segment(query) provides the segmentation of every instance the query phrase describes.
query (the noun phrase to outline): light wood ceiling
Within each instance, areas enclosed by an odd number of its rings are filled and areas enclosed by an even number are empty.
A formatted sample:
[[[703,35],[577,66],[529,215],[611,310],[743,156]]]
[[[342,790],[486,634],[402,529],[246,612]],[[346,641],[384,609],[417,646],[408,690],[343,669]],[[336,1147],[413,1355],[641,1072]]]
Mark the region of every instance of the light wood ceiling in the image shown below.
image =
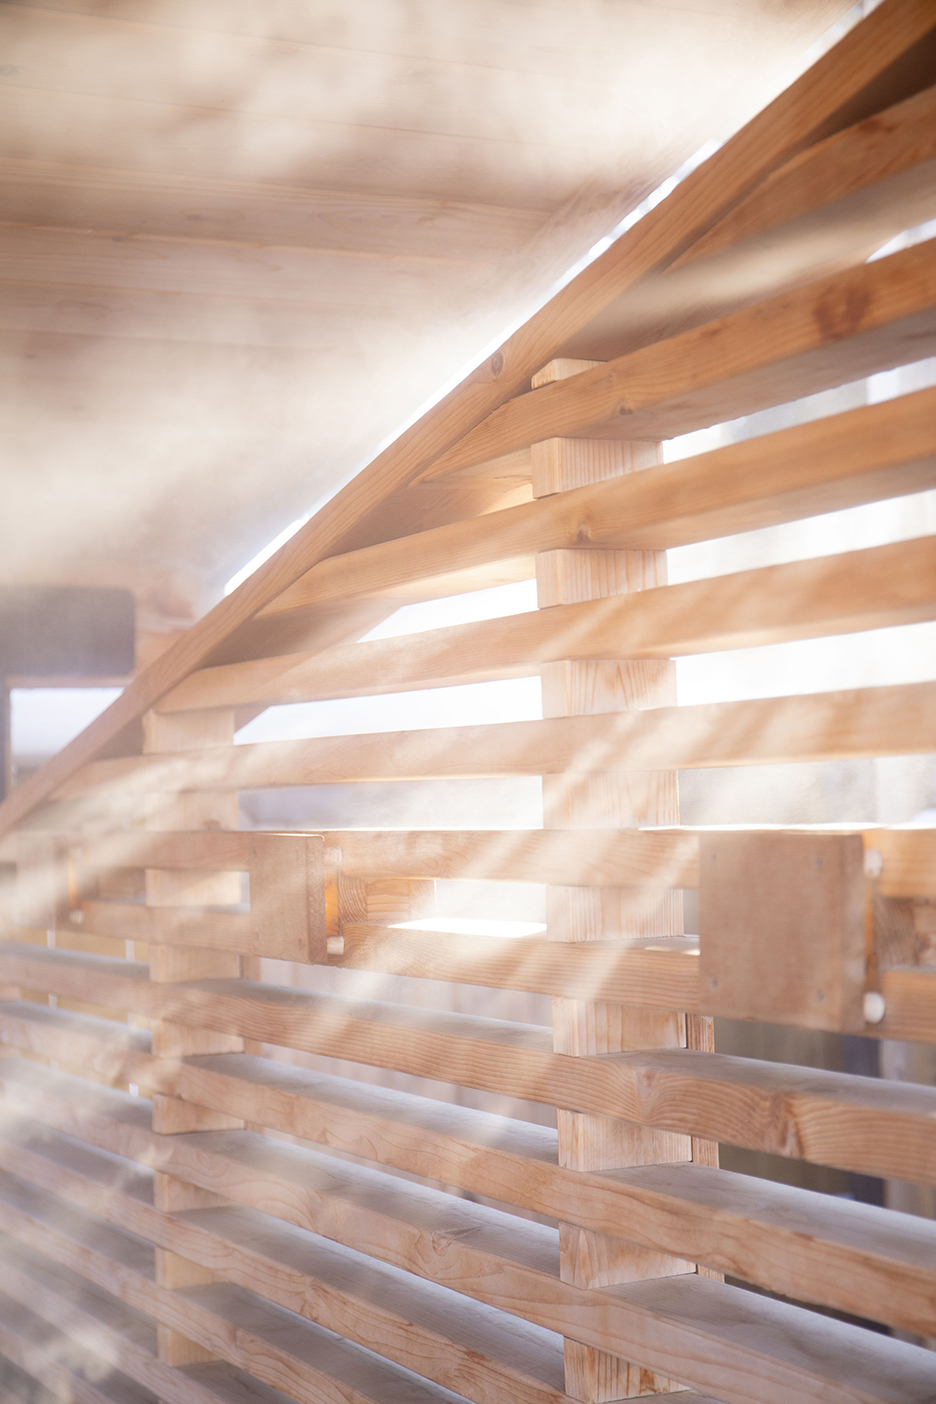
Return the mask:
[[[218,597],[225,580],[284,526],[347,478],[388,434],[497,333],[523,316],[564,270],[704,142],[727,135],[796,75],[806,50],[847,12],[847,0],[262,0],[28,0],[0,5],[0,353],[3,369],[1,582],[124,584],[136,592],[145,629],[188,623]]]

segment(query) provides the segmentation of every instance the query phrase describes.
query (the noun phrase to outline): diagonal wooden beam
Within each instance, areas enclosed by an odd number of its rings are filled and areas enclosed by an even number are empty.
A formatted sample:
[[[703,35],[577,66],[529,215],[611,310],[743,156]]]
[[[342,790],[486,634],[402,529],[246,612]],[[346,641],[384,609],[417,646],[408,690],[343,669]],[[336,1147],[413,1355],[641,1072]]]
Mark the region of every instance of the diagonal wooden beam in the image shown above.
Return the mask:
[[[779,166],[810,145],[931,84],[936,13],[931,0],[884,0],[883,4],[703,164],[666,199],[559,292],[464,381],[406,430],[274,556],[141,674],[106,712],[0,805],[0,835],[10,829],[65,780],[215,652],[221,644],[321,558],[396,534],[387,502],[498,407],[521,389],[570,337],[643,276],[670,266]]]

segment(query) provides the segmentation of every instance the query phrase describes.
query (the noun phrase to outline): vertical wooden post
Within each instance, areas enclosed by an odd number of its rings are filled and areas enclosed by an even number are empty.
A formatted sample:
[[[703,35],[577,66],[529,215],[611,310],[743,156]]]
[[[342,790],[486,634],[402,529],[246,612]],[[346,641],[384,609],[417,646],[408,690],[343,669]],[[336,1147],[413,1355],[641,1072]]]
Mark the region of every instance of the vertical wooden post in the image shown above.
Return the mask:
[[[234,722],[232,710],[218,710],[164,717],[151,711],[144,717],[144,751],[149,755],[233,743]],[[165,830],[237,827],[237,795],[228,792],[206,793],[154,794],[147,797],[146,823],[148,828]],[[145,875],[147,906],[228,905],[240,901],[241,881],[239,873],[195,873],[149,869]],[[152,945],[149,952],[150,979],[162,982],[246,975],[237,953]],[[153,1055],[176,1058],[190,1055],[243,1050],[241,1038],[156,1020],[152,1032]],[[242,1127],[243,1121],[170,1097],[153,1096],[153,1129],[164,1134]],[[156,1207],[168,1213],[224,1203],[220,1198],[182,1180],[157,1171],[154,1178],[154,1200]],[[171,1251],[156,1248],[156,1281],[161,1287],[176,1288],[199,1285],[216,1280],[213,1273]],[[158,1358],[168,1365],[185,1365],[214,1358],[211,1353],[172,1328],[158,1326]]]
[[[673,771],[656,773],[567,775],[543,778],[544,826],[558,829],[616,827],[678,823],[677,777]],[[663,938],[682,934],[682,894],[671,890],[548,887],[547,918],[550,939],[569,941],[642,937]],[[670,661],[555,662],[542,667],[543,716],[581,715],[675,704],[675,665]],[[686,1015],[557,997],[554,1003],[554,1048],[572,1056],[687,1045]],[[599,598],[666,584],[665,552],[584,549],[548,551],[536,557],[539,607]],[[607,1118],[558,1110],[559,1162],[577,1170],[597,1170],[691,1159],[692,1147],[688,1137]],[[659,462],[658,444],[559,439],[532,445],[533,493],[539,497],[640,469]],[[576,1285],[593,1287],[695,1271],[693,1264],[562,1223],[560,1233],[562,1278]],[[565,1338],[566,1393],[589,1404],[678,1391],[683,1387],[623,1359]],[[534,378],[534,386],[575,373],[586,366],[567,361],[549,365]]]

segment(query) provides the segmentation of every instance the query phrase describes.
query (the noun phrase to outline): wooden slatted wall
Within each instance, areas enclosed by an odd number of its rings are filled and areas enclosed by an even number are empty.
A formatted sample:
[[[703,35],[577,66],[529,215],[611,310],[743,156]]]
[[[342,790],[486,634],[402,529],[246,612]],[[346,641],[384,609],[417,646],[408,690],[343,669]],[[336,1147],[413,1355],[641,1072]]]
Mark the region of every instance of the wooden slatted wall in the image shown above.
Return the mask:
[[[718,1167],[717,1143],[885,1180],[936,1185],[936,1088],[719,1053],[711,1017],[922,1043],[936,1043],[936,829],[876,827],[694,829],[679,824],[676,772],[936,752],[936,681],[679,707],[672,659],[936,619],[936,554],[931,537],[667,585],[666,551],[936,486],[936,390],[922,390],[663,464],[659,441],[936,354],[936,249],[931,239],[866,262],[883,243],[936,214],[936,10],[930,2],[888,1],[584,273],[127,692],[104,717],[2,806],[5,927],[0,953],[0,1340],[5,1398],[95,1404],[378,1404],[556,1404],[674,1393],[732,1404],[925,1404],[936,1391],[936,1225],[920,1217]],[[478,829],[238,830],[237,792],[320,785],[542,777],[544,828],[508,829],[494,807]],[[543,678],[543,719],[235,746],[234,731],[266,707],[539,675]],[[546,931],[510,939],[430,927],[435,883],[461,880],[546,885]],[[398,637],[357,640],[400,604],[535,577],[539,610]],[[397,1003],[340,993],[328,969],[405,977],[427,996]],[[497,1017],[496,990],[552,997],[553,1025]],[[433,1007],[431,980],[475,989],[474,1013]],[[698,932],[684,930],[683,894],[697,892]]]

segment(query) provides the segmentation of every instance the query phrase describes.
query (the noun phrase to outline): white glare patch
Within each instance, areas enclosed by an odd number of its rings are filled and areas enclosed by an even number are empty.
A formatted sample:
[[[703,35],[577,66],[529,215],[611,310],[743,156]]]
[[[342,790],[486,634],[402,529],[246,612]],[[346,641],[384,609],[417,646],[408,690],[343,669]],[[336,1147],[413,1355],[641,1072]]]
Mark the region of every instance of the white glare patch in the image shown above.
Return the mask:
[[[498,722],[538,720],[542,717],[541,678],[532,677],[348,699],[289,704],[269,708],[242,728],[235,736],[236,744],[436,728]]]
[[[311,511],[296,519],[282,531],[244,566],[229,579],[224,588],[224,596],[229,595],[254,572],[309,521],[314,512]]]
[[[11,748],[14,756],[49,756],[58,752],[101,714],[123,692],[121,688],[90,688],[15,688],[11,690]]]
[[[543,933],[547,929],[544,923],[503,920],[494,920],[470,918],[436,917],[392,924],[395,929],[486,936],[508,939],[526,937]]]
[[[676,660],[678,698],[681,704],[691,705],[878,686],[884,681],[891,685],[936,681],[936,623],[926,622],[864,632],[857,643],[855,634],[832,636],[724,652],[694,655]]]
[[[537,587],[533,579],[403,606],[362,637],[362,642],[385,638],[402,636],[438,628],[535,611],[537,607]]]

